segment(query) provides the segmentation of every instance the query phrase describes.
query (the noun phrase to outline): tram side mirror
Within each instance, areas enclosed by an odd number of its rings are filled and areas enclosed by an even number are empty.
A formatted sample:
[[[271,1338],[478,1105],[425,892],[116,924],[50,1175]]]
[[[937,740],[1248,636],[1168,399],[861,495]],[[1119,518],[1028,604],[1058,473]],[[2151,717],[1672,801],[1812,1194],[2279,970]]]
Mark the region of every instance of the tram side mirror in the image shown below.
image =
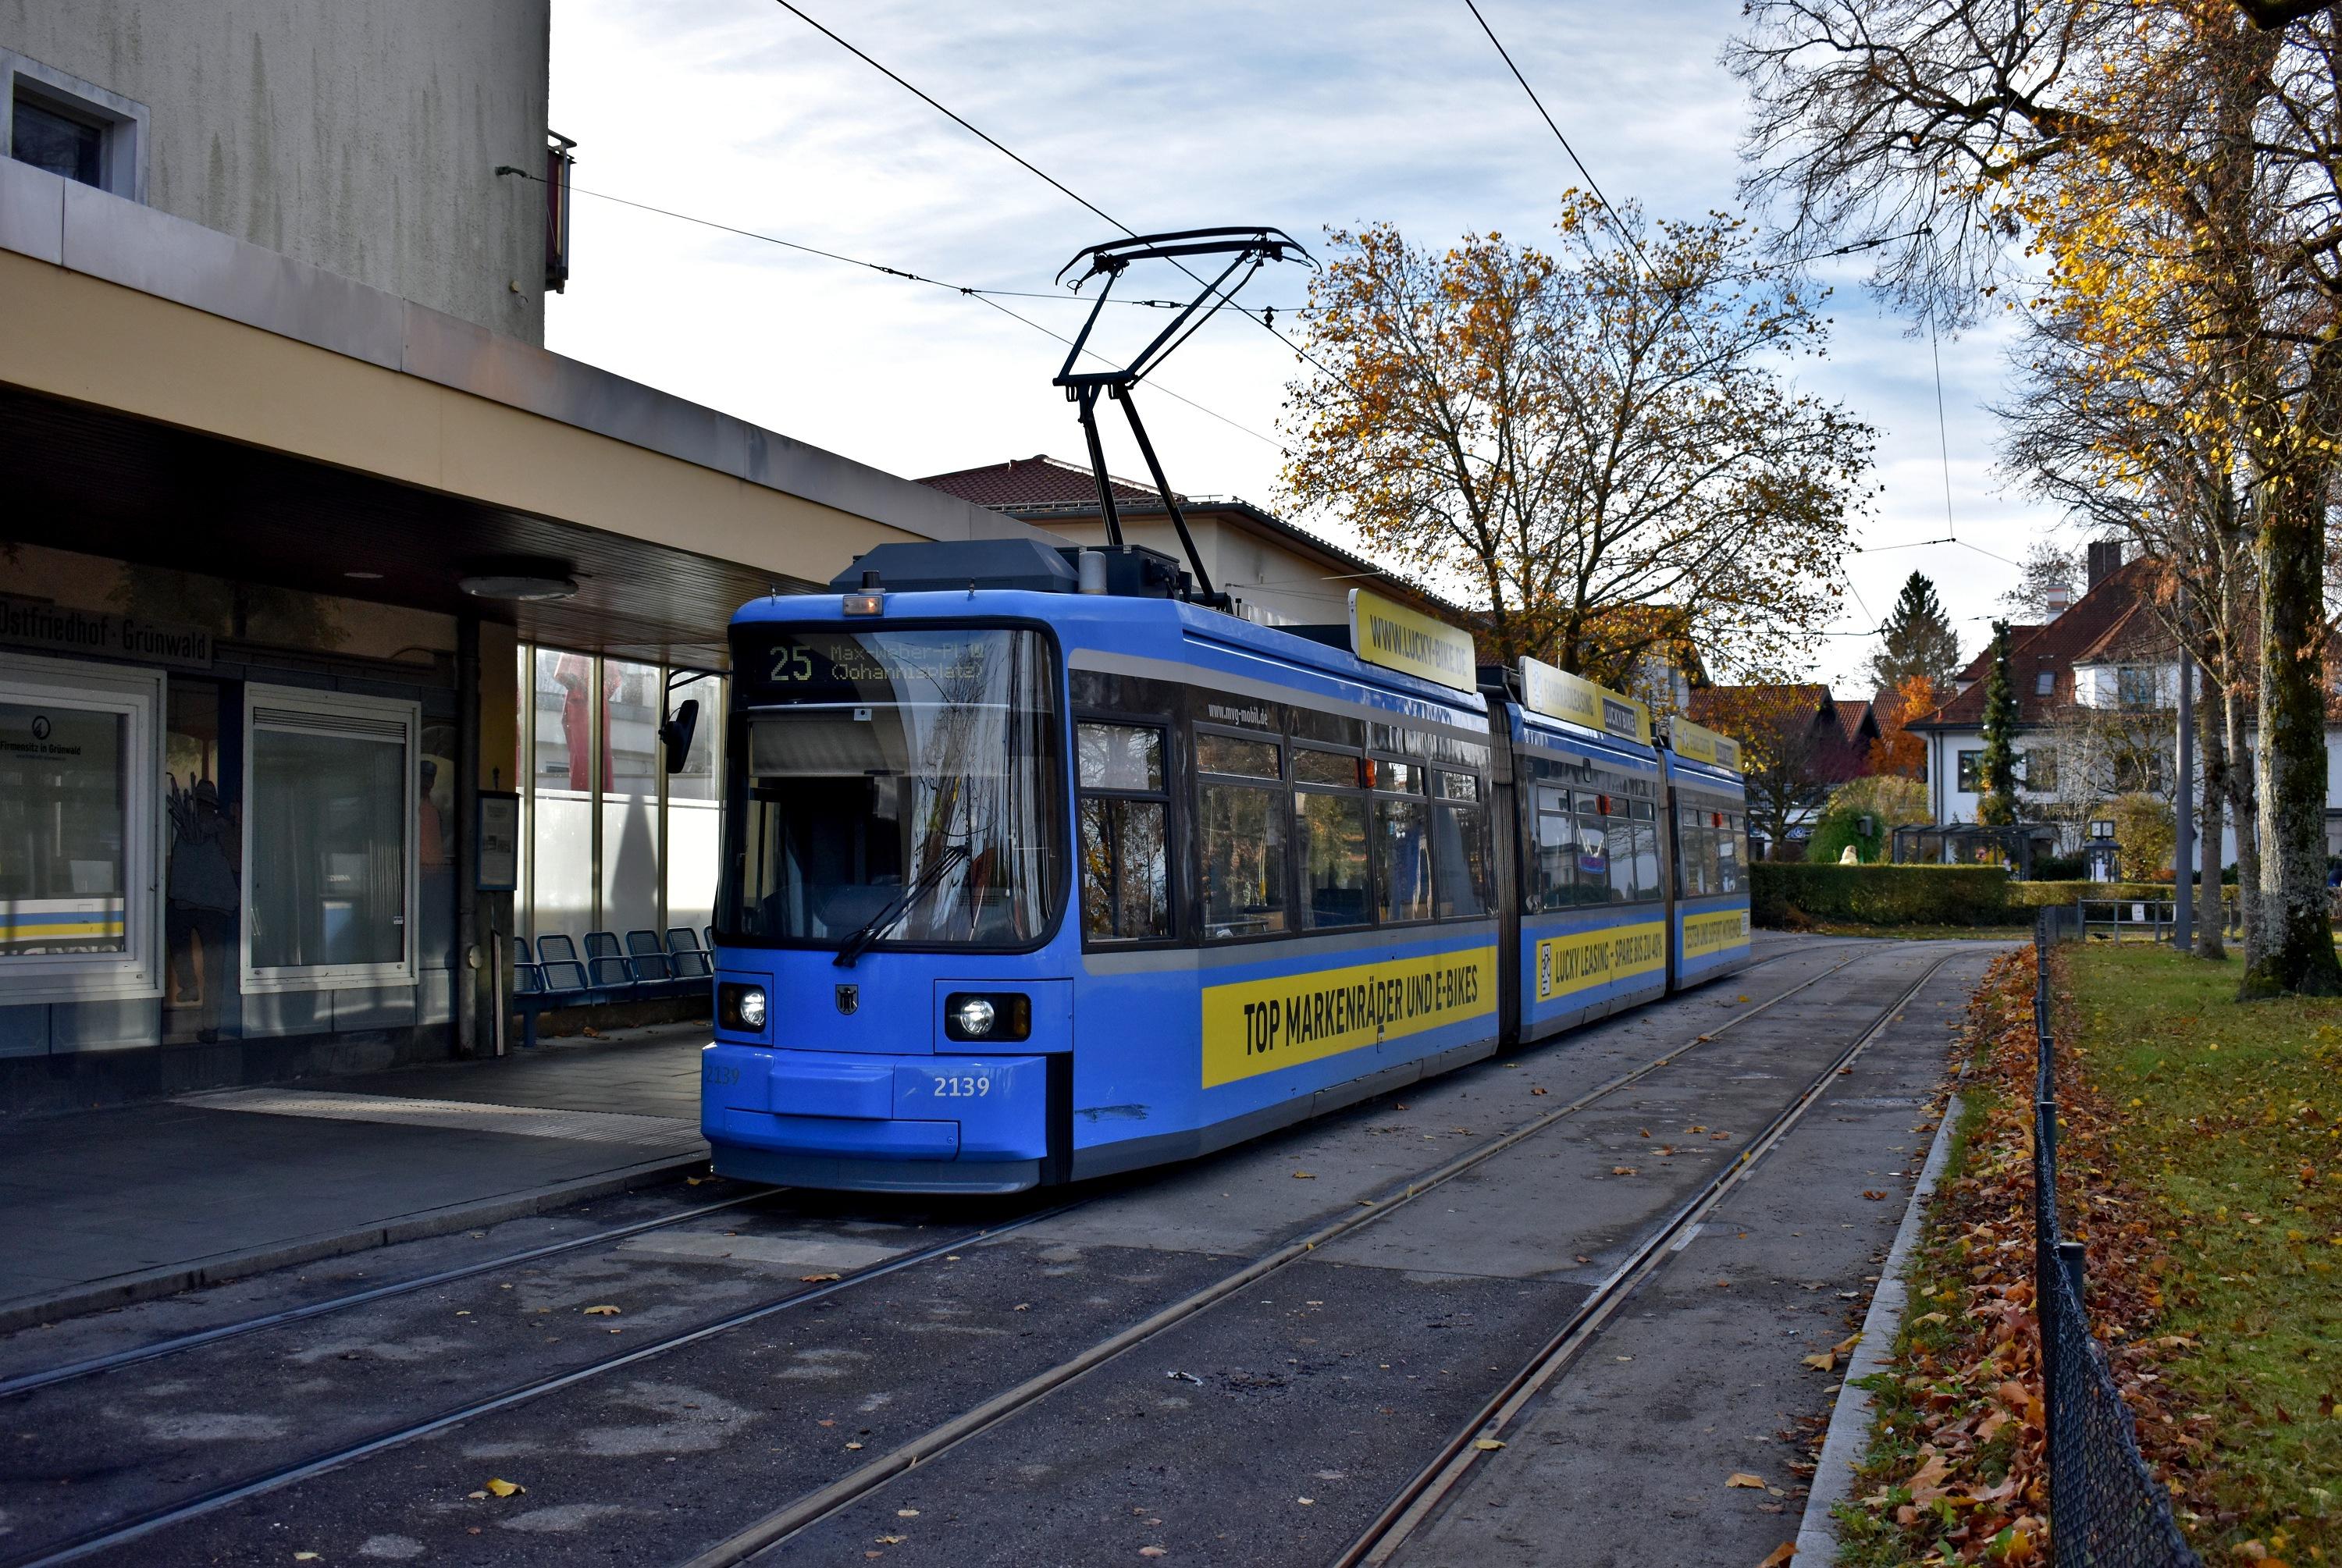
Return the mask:
[[[660,726],[659,735],[664,746],[666,771],[671,774],[681,772],[686,764],[696,732],[700,708],[698,699],[686,699]]]

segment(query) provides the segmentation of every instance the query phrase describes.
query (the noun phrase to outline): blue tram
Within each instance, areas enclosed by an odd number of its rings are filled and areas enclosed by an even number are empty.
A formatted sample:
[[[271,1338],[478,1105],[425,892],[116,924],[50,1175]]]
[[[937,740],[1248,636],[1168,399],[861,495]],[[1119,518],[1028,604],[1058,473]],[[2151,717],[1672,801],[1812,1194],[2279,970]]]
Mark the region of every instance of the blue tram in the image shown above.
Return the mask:
[[[716,1036],[703,1061],[703,1125],[719,1173],[767,1183],[861,1190],[1008,1192],[1191,1157],[1740,967],[1749,959],[1743,792],[1722,736],[1658,746],[1641,706],[1533,662],[1507,673],[1476,668],[1468,637],[1361,590],[1344,627],[1265,628],[1192,602],[1176,562],[1137,547],[1090,552],[1009,540],[879,546],[826,593],[754,601],[733,622],[724,857],[718,894]]]

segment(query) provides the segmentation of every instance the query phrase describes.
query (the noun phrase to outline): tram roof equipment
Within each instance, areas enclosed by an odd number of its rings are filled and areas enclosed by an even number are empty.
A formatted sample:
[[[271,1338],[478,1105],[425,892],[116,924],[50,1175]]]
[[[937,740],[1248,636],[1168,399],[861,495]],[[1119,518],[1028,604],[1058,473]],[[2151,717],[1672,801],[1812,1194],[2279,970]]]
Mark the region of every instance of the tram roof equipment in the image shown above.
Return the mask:
[[[1059,271],[1058,282],[1080,269],[1069,286],[1077,291],[1094,276],[1106,279],[1054,382],[1077,407],[1111,551],[1125,549],[1119,517],[1094,415],[1101,392],[1123,406],[1136,440],[1192,568],[1195,588],[1180,595],[1225,610],[1231,601],[1215,588],[1131,396],[1136,385],[1226,305],[1261,266],[1272,261],[1298,261],[1317,266],[1306,249],[1278,228],[1259,226],[1206,228],[1136,235],[1083,248]],[[1192,300],[1126,365],[1098,371],[1076,370],[1114,285],[1133,262],[1150,259],[1168,260],[1186,270],[1182,256],[1228,256],[1217,276],[1208,281],[1190,271],[1201,286]]]

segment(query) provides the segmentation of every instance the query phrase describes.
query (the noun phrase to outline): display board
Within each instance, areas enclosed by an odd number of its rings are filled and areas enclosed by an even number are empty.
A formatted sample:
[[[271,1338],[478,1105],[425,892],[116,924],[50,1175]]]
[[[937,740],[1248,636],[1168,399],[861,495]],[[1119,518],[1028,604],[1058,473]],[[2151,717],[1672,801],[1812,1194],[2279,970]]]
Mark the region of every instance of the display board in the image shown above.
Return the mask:
[[[1473,640],[1467,634],[1363,588],[1349,593],[1351,649],[1359,659],[1468,693],[1476,690],[1476,658]]]
[[[1524,706],[1539,714],[1590,728],[1638,744],[1650,745],[1653,733],[1648,708],[1643,703],[1609,690],[1583,677],[1525,655],[1519,663]]]

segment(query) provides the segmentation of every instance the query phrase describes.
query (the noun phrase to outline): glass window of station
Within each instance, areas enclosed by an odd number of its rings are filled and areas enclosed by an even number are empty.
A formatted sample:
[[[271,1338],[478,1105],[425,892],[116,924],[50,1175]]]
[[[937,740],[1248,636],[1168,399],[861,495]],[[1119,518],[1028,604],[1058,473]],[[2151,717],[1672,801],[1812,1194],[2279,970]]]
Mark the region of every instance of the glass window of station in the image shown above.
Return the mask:
[[[688,930],[703,941],[714,915],[719,855],[726,680],[716,674],[524,643],[519,649],[516,786],[521,796],[522,826],[515,901],[515,930],[525,940],[565,934],[582,950],[588,933],[646,931]],[[697,723],[681,770],[667,774],[659,733],[663,716],[694,699],[700,704]]]

